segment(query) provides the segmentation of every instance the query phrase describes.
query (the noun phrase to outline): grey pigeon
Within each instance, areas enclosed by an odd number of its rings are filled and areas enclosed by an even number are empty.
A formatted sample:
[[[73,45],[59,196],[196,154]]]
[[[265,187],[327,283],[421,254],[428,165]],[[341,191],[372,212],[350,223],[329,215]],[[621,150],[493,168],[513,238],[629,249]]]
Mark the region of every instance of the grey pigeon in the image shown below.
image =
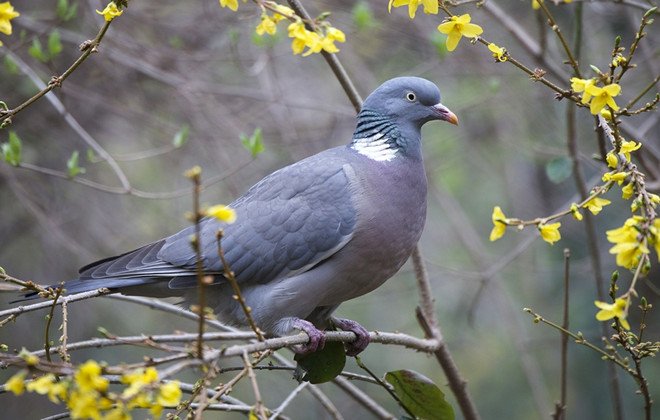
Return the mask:
[[[330,316],[341,303],[374,290],[395,274],[406,261],[420,237],[425,223],[427,186],[421,151],[421,126],[432,120],[443,120],[457,125],[457,116],[440,103],[440,90],[430,81],[415,77],[400,77],[385,82],[367,98],[357,118],[357,126],[350,144],[321,152],[268,175],[230,205],[236,211],[237,219],[234,224],[224,224],[210,217],[201,221],[201,244],[205,271],[216,274],[207,294],[208,303],[221,320],[233,325],[246,326],[245,315],[232,297],[232,289],[221,274],[223,267],[218,256],[216,234],[219,229],[225,230],[222,245],[228,265],[234,272],[257,325],[271,335],[284,335],[296,330],[305,331],[310,341],[296,351],[305,353],[323,348],[325,337],[322,330],[332,325],[356,334],[357,340],[347,345],[347,355],[355,355],[365,349],[370,339],[367,332],[358,322]],[[78,278],[64,284],[68,294],[104,287],[126,294],[160,297],[180,296],[189,304],[197,301],[195,266],[197,261],[189,240],[194,231],[192,226],[173,235],[119,256],[108,258],[83,267]]]

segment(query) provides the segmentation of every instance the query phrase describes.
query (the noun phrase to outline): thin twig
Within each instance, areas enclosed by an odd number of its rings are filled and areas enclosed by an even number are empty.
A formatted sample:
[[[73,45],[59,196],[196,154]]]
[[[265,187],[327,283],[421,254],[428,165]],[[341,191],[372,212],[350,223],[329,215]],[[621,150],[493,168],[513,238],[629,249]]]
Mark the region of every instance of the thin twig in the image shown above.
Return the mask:
[[[567,369],[568,363],[567,359],[568,353],[568,334],[561,332],[561,345],[560,349],[561,359],[560,382],[560,398],[559,402],[555,404],[555,411],[553,414],[553,419],[558,420],[562,420],[566,418],[567,390]],[[570,251],[567,247],[564,251],[564,288],[563,311],[562,329],[569,330],[569,273]]]
[[[265,337],[263,332],[256,324],[252,315],[252,309],[247,304],[241,292],[238,282],[225,257],[224,251],[221,243],[224,232],[222,229],[217,231],[216,235],[218,254],[223,266],[224,276],[230,284],[234,293],[234,298],[240,305],[246,318],[248,324],[257,337],[259,341],[264,341]]]
[[[362,361],[359,356],[355,356],[355,360],[357,365],[368,373],[381,387],[385,389],[388,393],[407,414],[412,418],[416,418],[415,414],[410,411],[410,410],[396,394],[393,390],[392,387],[387,384],[381,379],[372,372]]]
[[[616,355],[609,353],[588,341],[584,337],[581,333],[577,333],[577,334],[565,329],[561,326],[543,317],[529,308],[524,308],[523,310],[533,316],[535,323],[541,322],[563,333],[568,335],[575,340],[576,343],[583,345],[592,350],[600,354],[601,358],[604,360],[609,360],[623,369],[635,378],[636,372],[630,368],[626,362]]]
[[[25,313],[30,312],[49,307],[53,304],[51,301],[47,301],[29,305],[22,305],[15,308],[8,309],[0,312],[0,317],[11,315],[19,315]],[[110,289],[104,288],[90,291],[72,295],[61,297],[56,304],[60,305],[64,302],[72,302],[105,295],[111,293]]]
[[[197,281],[198,301],[197,311],[199,315],[198,322],[198,330],[197,355],[200,360],[204,360],[203,351],[203,344],[204,324],[206,316],[206,284],[213,281],[212,276],[209,282],[204,272],[202,250],[201,225],[201,221],[203,217],[200,207],[201,181],[201,168],[196,166],[185,172],[185,175],[193,182],[193,192],[192,194],[194,233],[191,243],[195,254],[195,272]]]
[[[45,328],[44,341],[44,346],[45,356],[48,361],[52,363],[50,352],[51,347],[50,340],[50,328],[54,314],[58,299],[61,295],[64,289],[61,285],[60,287],[56,288],[55,295],[53,299],[49,314],[47,316],[47,320]]]
[[[552,14],[546,5],[545,1],[541,0],[538,4],[548,20],[548,23],[557,36],[565,52],[572,67],[573,67],[574,73],[577,77],[581,77],[581,74],[578,63],[572,52],[572,51]]]
[[[67,347],[68,333],[68,302],[63,302],[61,306],[62,312],[62,324],[61,326],[62,330],[62,334],[60,338],[60,344],[57,349],[57,351],[64,362],[69,363],[71,360]]]
[[[103,25],[94,39],[84,42],[81,46],[82,54],[76,59],[74,63],[59,76],[54,76],[46,87],[30,98],[21,104],[12,109],[6,111],[0,110],[0,121],[3,121],[14,116],[38,100],[56,87],[60,87],[65,80],[93,53],[97,52],[98,48],[112,21],[105,21]]]
[[[341,377],[337,377],[332,382],[347,393],[379,419],[395,420],[397,418],[389,412],[359,388],[346,379]]]
[[[424,331],[427,338],[437,339],[440,345],[434,353],[445,374],[451,390],[456,398],[465,419],[468,420],[476,420],[480,418],[475,405],[467,389],[467,383],[462,377],[455,363],[451,354],[443,340],[434,309],[434,300],[433,300],[427,273],[421,254],[417,246],[412,254],[412,258],[420,296],[420,305],[416,311],[417,318],[420,325]]]
[[[256,376],[253,369],[247,352],[243,352],[242,357],[247,373],[247,375],[250,381],[255,399],[255,406],[254,411],[258,414],[259,418],[264,420],[268,418],[263,403]]]
[[[274,420],[280,416],[283,411],[299,394],[303,390],[311,384],[308,382],[302,382],[295,388],[273,412],[269,419],[270,420]]]

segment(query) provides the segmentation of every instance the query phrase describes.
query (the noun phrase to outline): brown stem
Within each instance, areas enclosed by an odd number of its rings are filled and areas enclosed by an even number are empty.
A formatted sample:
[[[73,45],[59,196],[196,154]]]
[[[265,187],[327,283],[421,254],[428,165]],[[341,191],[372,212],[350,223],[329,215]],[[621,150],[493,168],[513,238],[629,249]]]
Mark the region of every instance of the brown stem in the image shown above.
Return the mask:
[[[445,374],[451,390],[457,400],[463,415],[466,420],[472,420],[481,419],[467,389],[467,383],[462,377],[444,340],[435,314],[434,301],[432,296],[428,279],[428,275],[418,247],[416,247],[412,255],[412,259],[415,271],[415,276],[418,282],[418,287],[420,295],[420,305],[416,310],[416,315],[419,323],[424,331],[426,338],[438,339],[439,347],[434,353]]]
[[[199,167],[194,167],[187,174],[193,183],[193,192],[192,196],[193,200],[194,236],[192,240],[192,244],[195,254],[196,259],[195,263],[198,292],[198,313],[199,317],[198,326],[197,355],[198,359],[203,359],[203,340],[206,304],[205,288],[206,284],[203,266],[201,247],[201,227],[200,223],[203,216],[200,207],[201,181],[201,176]]]
[[[63,81],[67,78],[94,52],[96,52],[100,43],[107,31],[112,21],[106,21],[95,38],[90,41],[86,41],[81,48],[83,48],[83,52],[79,58],[66,70],[59,76],[54,76],[46,87],[30,98],[15,108],[5,111],[0,110],[0,122],[12,117],[20,112],[38,100],[56,87],[60,87]]]
[[[45,356],[48,362],[52,362],[50,352],[50,341],[49,332],[53,317],[54,317],[54,311],[57,305],[57,302],[64,289],[60,286],[61,287],[56,288],[52,306],[51,305],[50,311],[47,317],[47,322],[45,328],[45,339],[44,337],[45,342],[44,344]]]
[[[322,54],[327,63],[335,75],[352,104],[357,114],[360,110],[362,105],[362,99],[345,69],[335,54],[331,54],[322,50]],[[313,22],[309,14],[299,0],[287,0],[292,9],[309,25],[309,22]]]
[[[560,401],[556,404],[553,418],[557,420],[562,420],[566,418],[567,387],[568,347],[568,341],[569,335],[563,332],[562,331],[561,340],[561,350],[560,393]],[[565,331],[569,329],[569,273],[570,251],[567,247],[564,251],[564,288],[563,311],[563,316],[562,327]]]
[[[548,20],[548,23],[553,31],[555,32],[567,56],[576,76],[581,77],[578,63],[572,52],[557,23],[544,1],[540,0],[538,3]]]
[[[259,341],[264,341],[265,337],[261,329],[256,324],[252,315],[252,309],[247,304],[242,294],[237,280],[226,259],[221,243],[223,232],[221,229],[216,234],[218,253],[220,259],[223,266],[224,277],[229,281],[234,293],[234,297],[240,305],[246,317],[248,324],[257,337]]]

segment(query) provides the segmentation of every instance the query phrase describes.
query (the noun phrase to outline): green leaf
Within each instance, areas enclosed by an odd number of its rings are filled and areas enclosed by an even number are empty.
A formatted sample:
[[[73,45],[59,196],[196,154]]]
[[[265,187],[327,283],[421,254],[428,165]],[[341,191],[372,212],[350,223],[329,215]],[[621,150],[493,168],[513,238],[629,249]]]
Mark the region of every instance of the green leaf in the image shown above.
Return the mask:
[[[56,7],[56,11],[57,15],[61,20],[66,21],[70,20],[76,16],[77,12],[77,8],[78,4],[76,3],[70,4],[68,0],[59,0]]]
[[[47,62],[49,58],[45,52],[44,52],[42,44],[38,38],[34,38],[31,45],[28,50],[28,53],[34,58],[42,62]]]
[[[245,135],[241,135],[240,139],[243,145],[251,154],[253,158],[259,154],[264,152],[265,148],[263,144],[262,131],[260,128],[257,128],[249,138]]]
[[[178,35],[173,35],[168,38],[168,43],[172,48],[180,50],[184,48],[185,47],[185,43],[182,37]]]
[[[548,162],[545,168],[546,174],[552,183],[558,184],[566,180],[572,174],[573,164],[571,159],[567,157],[558,157]]]
[[[394,392],[409,411],[417,417],[427,420],[454,420],[455,417],[453,408],[445,399],[444,393],[431,380],[416,372],[406,369],[388,372],[385,376],[385,380],[393,386]]]
[[[50,34],[48,40],[48,49],[49,55],[51,59],[58,55],[62,52],[63,48],[59,31],[53,30]]]
[[[67,160],[67,164],[68,176],[72,178],[80,174],[84,174],[87,170],[84,168],[79,166],[79,153],[77,150],[72,153],[71,157]]]
[[[6,70],[9,74],[15,75],[19,73],[19,69],[17,65],[13,59],[8,55],[6,55],[4,59],[4,66]]]
[[[303,355],[296,355],[294,358],[298,364],[294,373],[294,377],[300,381],[307,381],[313,384],[324,383],[330,381],[339,375],[342,371],[345,365],[346,357],[344,346],[342,342],[326,342],[325,347],[321,350]]]
[[[447,36],[440,33],[436,31],[432,35],[430,40],[431,44],[435,46],[437,55],[439,59],[443,59],[447,55],[448,51],[447,52],[446,42]]]
[[[189,136],[189,126],[186,124],[184,124],[175,135],[173,139],[172,143],[175,148],[179,148],[186,144],[187,141]]]
[[[271,48],[275,46],[279,42],[282,37],[279,31],[273,35],[267,34],[259,35],[253,32],[252,39],[253,44],[259,47],[264,48]]]
[[[353,7],[352,11],[352,15],[353,21],[359,31],[360,31],[372,28],[376,25],[374,17],[373,12],[370,5],[365,1],[361,0]]]
[[[590,67],[596,74],[601,75],[602,73],[599,69],[599,68],[593,65],[590,65]]]
[[[5,161],[11,165],[16,166],[20,164],[21,160],[22,150],[22,146],[21,141],[17,134],[12,130],[10,130],[8,142],[0,145],[0,151],[1,151]]]
[[[88,162],[92,163],[96,163],[101,161],[101,160],[95,153],[93,149],[89,148],[86,151],[86,158]]]

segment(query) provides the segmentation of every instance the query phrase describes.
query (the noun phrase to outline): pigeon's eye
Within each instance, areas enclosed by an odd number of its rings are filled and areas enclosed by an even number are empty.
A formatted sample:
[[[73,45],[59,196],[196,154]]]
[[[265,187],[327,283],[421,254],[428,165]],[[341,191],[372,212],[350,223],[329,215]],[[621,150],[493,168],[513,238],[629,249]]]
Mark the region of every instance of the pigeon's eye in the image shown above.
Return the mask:
[[[414,102],[416,100],[416,96],[415,93],[411,92],[408,92],[406,95],[406,99],[411,102]]]

